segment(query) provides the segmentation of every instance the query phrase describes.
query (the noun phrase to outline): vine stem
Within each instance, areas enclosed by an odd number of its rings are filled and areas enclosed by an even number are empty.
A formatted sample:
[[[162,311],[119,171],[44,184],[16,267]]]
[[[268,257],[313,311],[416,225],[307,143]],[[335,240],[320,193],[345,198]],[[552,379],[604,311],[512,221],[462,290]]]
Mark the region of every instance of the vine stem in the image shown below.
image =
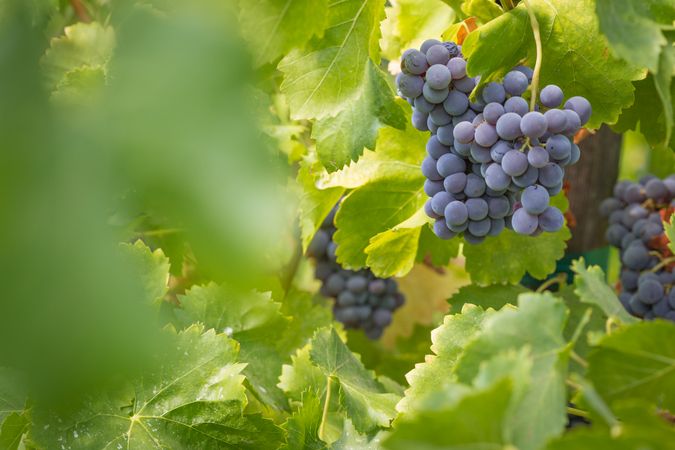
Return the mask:
[[[512,0],[504,0],[503,5],[507,11],[512,9],[514,8],[514,4],[513,4]]]
[[[70,0],[70,3],[77,16],[80,21],[88,23],[92,20],[81,0]]]
[[[649,270],[652,272],[656,272],[666,266],[674,262],[675,262],[675,256],[671,257],[670,257],[663,259],[662,260],[662,261],[656,265],[651,269]]]
[[[327,375],[327,381],[325,401],[323,409],[321,423],[318,432],[318,437],[325,442],[327,442],[327,439],[325,435],[325,427],[327,419],[331,397],[332,383],[332,377]]]
[[[556,284],[561,285],[566,281],[567,275],[563,273],[560,273],[544,282],[536,289],[535,293],[540,293],[544,291],[548,288]]]
[[[576,416],[587,418],[589,418],[590,414],[586,411],[577,408],[571,407],[567,407],[567,412]]]
[[[572,350],[570,353],[570,357],[579,364],[583,367],[586,368],[588,367],[588,362],[574,351]]]
[[[532,93],[530,103],[530,110],[534,111],[536,104],[540,73],[542,63],[543,55],[539,23],[529,2],[529,0],[523,0],[526,6],[529,16],[535,42],[536,50],[536,60],[532,78],[531,91]]]

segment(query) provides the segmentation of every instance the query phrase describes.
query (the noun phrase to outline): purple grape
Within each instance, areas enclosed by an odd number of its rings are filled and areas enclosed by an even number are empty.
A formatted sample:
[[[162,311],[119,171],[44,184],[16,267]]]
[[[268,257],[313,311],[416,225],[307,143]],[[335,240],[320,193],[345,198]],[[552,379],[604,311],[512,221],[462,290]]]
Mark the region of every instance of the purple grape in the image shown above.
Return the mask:
[[[565,102],[564,108],[567,110],[571,110],[575,111],[578,115],[580,119],[580,125],[583,125],[587,123],[592,113],[592,108],[590,102],[585,98],[580,96],[572,97]]]
[[[455,199],[452,194],[445,191],[442,191],[437,193],[432,197],[431,202],[431,207],[434,212],[439,215],[443,215],[446,207],[450,203],[454,201]]]
[[[427,71],[425,77],[426,82],[431,88],[435,89],[440,90],[444,89],[448,87],[451,81],[451,77],[450,70],[443,64],[433,64]]]
[[[444,219],[440,218],[434,222],[433,227],[433,231],[435,235],[442,239],[447,240],[451,239],[456,236],[457,233],[453,232],[448,228]]]
[[[658,302],[663,298],[664,292],[663,286],[661,284],[658,280],[647,280],[639,284],[637,294],[638,298],[644,303],[650,305],[656,304]]]
[[[443,177],[438,173],[436,165],[436,160],[428,156],[423,160],[421,167],[423,175],[430,180],[435,181],[442,181]]]
[[[565,159],[571,155],[571,144],[570,139],[563,135],[558,134],[552,136],[547,140],[546,145],[546,149],[552,158],[558,160]]]
[[[491,157],[494,162],[501,163],[504,155],[509,151],[514,149],[505,141],[501,141],[501,140],[492,146],[491,151]]]
[[[421,95],[422,90],[420,87],[420,95],[414,99],[414,105],[415,110],[420,111],[427,114],[432,111],[435,106],[434,104],[430,103]]]
[[[656,200],[662,201],[667,199],[670,193],[666,184],[661,180],[656,178],[648,181],[645,185],[644,190],[647,197]]]
[[[424,184],[424,190],[426,194],[430,197],[433,197],[436,193],[441,192],[444,188],[443,182],[441,181],[434,181],[427,179]]]
[[[540,169],[539,170],[539,176],[538,178],[541,185],[548,187],[552,187],[562,182],[563,177],[564,173],[560,166],[554,163],[550,163]]]
[[[527,89],[529,85],[528,79],[526,75],[519,71],[514,70],[506,74],[503,82],[504,88],[508,94],[515,96],[519,96],[524,93]]]
[[[426,52],[426,57],[427,61],[430,66],[437,65],[443,65],[447,64],[450,58],[449,52],[447,48],[441,44],[435,44],[429,48]]]
[[[456,140],[461,143],[468,144],[473,141],[475,131],[473,125],[469,122],[461,122],[454,126],[453,135]]]
[[[480,176],[472,173],[467,176],[467,181],[466,186],[464,190],[464,194],[468,197],[474,198],[482,196],[485,192],[486,186],[484,179]]]
[[[485,106],[483,112],[483,116],[486,122],[492,125],[496,125],[498,120],[505,112],[505,108],[499,103],[490,103]]]
[[[517,150],[511,150],[505,154],[503,158],[501,163],[503,171],[507,174],[511,176],[518,176],[524,174],[528,168],[528,162],[527,158],[524,153]]]
[[[436,137],[439,143],[449,147],[453,144],[454,138],[453,132],[454,128],[451,124],[438,127]]]
[[[549,161],[549,153],[543,148],[539,146],[534,146],[528,151],[527,155],[527,159],[530,165],[537,168],[541,168],[545,166]]]
[[[533,215],[541,214],[546,210],[549,205],[550,197],[546,189],[542,186],[538,185],[534,185],[526,188],[523,192],[521,198],[522,207],[529,213]]]
[[[450,115],[446,112],[442,105],[438,104],[440,105],[436,105],[429,115],[429,116],[432,121],[437,127],[444,126],[450,124],[452,119]]]
[[[460,80],[466,77],[466,62],[463,58],[459,57],[454,57],[447,62],[447,66],[450,71],[452,75],[452,80]],[[475,88],[475,82],[471,80],[473,83]],[[457,82],[453,82],[457,87]],[[472,87],[468,92],[469,92],[474,88]]]
[[[496,125],[496,129],[497,133],[502,139],[507,140],[513,140],[522,135],[520,126],[521,124],[521,118],[518,114],[514,113],[506,113],[498,119]]]
[[[549,206],[538,218],[539,226],[543,231],[548,232],[555,232],[559,230],[563,227],[564,223],[564,217],[560,210],[555,207]]]
[[[471,145],[470,156],[478,163],[487,163],[492,161],[491,152],[489,148],[478,145],[475,141]]]
[[[510,185],[511,181],[511,177],[504,172],[502,168],[499,164],[493,163],[487,168],[485,176],[486,185],[490,188],[496,191],[501,191],[506,189]]]
[[[539,174],[540,169],[528,165],[527,171],[521,175],[512,177],[512,180],[515,185],[520,188],[525,188],[532,185],[538,180]]]
[[[539,223],[537,216],[529,214],[523,208],[519,208],[521,209],[516,210],[511,219],[511,223],[515,232],[519,234],[527,235],[531,235],[538,229]]]
[[[469,101],[467,95],[457,90],[452,90],[448,95],[446,99],[444,100],[443,105],[444,108],[447,113],[454,116],[458,116],[462,114],[467,111],[469,105]]]
[[[467,210],[468,214],[468,218],[473,221],[481,220],[487,217],[489,208],[487,203],[484,199],[480,198],[468,198],[465,203]]]
[[[573,135],[579,130],[581,126],[581,122],[579,117],[577,113],[572,110],[567,109],[562,111],[566,117],[566,123],[564,132],[569,135]]]
[[[464,191],[467,181],[467,175],[464,173],[456,173],[444,178],[443,185],[446,191],[453,194],[456,194]]]
[[[439,158],[437,162],[437,171],[442,177],[446,177],[456,173],[463,173],[466,169],[466,165],[465,161],[461,158],[455,155],[450,153],[446,153]]]
[[[428,66],[427,59],[425,54],[417,50],[413,50],[405,53],[405,57],[402,62],[405,68],[409,73],[417,75],[423,74],[427,70]]]
[[[490,218],[495,219],[503,218],[507,216],[511,211],[511,206],[509,200],[504,196],[499,196],[497,197],[491,197],[487,199],[488,207],[488,214]]]
[[[467,94],[473,91],[476,85],[475,80],[470,77],[466,76],[458,79],[453,79],[453,85],[457,90]],[[451,71],[452,73],[452,68]]]
[[[474,141],[479,145],[486,147],[490,147],[498,141],[498,136],[495,127],[486,122],[484,122],[478,126],[475,130]]]
[[[527,102],[524,98],[517,96],[508,98],[504,104],[504,112],[510,112],[515,113],[522,117],[529,111],[529,106]]]
[[[544,115],[546,119],[548,126],[548,132],[553,133],[559,133],[563,132],[566,128],[567,124],[567,117],[563,111],[558,109],[552,109],[545,112]]]
[[[521,133],[531,139],[536,139],[542,136],[546,133],[548,125],[544,115],[536,111],[532,111],[523,116],[520,125]]]
[[[464,202],[458,201],[456,200],[449,203],[446,207],[444,211],[445,220],[449,227],[454,225],[458,226],[464,224],[468,219],[468,209]]]
[[[446,99],[449,92],[448,88],[441,89],[437,90],[432,88],[427,84],[424,84],[423,88],[422,93],[425,99],[429,102],[433,104],[440,104]]]
[[[428,39],[423,42],[420,48],[421,52],[426,54],[427,52],[432,46],[437,45],[442,45],[442,42],[438,40],[434,39]]]
[[[417,97],[421,95],[424,84],[424,80],[419,76],[401,73],[397,76],[396,81],[398,89],[402,95],[409,98],[413,98]]]
[[[442,155],[450,153],[450,147],[442,144],[439,140],[437,136],[431,136],[427,142],[426,146],[426,150],[429,156],[435,159],[439,159]]]
[[[504,103],[506,97],[506,93],[504,87],[499,83],[493,82],[489,82],[484,88],[482,92],[482,97],[486,104],[491,102]]]
[[[642,245],[631,245],[623,254],[621,258],[624,265],[631,269],[637,270],[641,270],[645,268],[649,262],[650,256],[646,248]]]
[[[431,207],[431,198],[430,198],[425,202],[424,206],[424,210],[427,216],[433,219],[437,219],[442,217],[442,215],[436,214]]]
[[[415,128],[420,131],[428,131],[429,129],[427,125],[428,114],[423,113],[419,111],[414,111],[412,114],[412,123]]]
[[[473,235],[479,237],[483,237],[487,235],[490,231],[491,221],[488,217],[483,219],[478,221],[472,221],[474,220],[469,221],[468,226],[468,231]]]
[[[562,103],[564,96],[562,89],[556,85],[551,84],[546,86],[541,90],[540,95],[540,102],[545,106],[549,108],[556,108]]]
[[[504,230],[505,226],[505,220],[502,218],[492,218],[491,221],[490,232],[489,230],[488,236],[497,236]]]
[[[528,82],[532,81],[533,74],[533,70],[526,66],[520,65],[515,67],[514,66],[514,70],[520,71],[522,73],[528,78]]]

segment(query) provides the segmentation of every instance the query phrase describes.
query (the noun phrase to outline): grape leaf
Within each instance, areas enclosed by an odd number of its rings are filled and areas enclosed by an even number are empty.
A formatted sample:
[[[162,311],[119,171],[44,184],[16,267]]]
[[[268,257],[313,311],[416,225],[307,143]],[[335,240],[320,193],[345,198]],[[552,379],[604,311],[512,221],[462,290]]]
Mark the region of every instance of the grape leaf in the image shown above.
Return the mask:
[[[106,67],[112,55],[115,44],[115,34],[113,28],[96,22],[89,23],[79,23],[65,28],[64,35],[52,39],[49,47],[41,61],[46,79],[51,90],[55,90],[60,85],[72,83],[72,77],[70,82],[64,80],[64,77],[75,69],[86,67],[106,73]]]
[[[541,86],[553,83],[561,87],[567,97],[581,95],[587,98],[593,106],[593,113],[587,126],[595,129],[602,123],[615,123],[622,109],[631,105],[634,99],[632,81],[644,76],[643,71],[631,64],[607,54],[605,38],[599,33],[593,0],[582,0],[571,2],[564,0],[531,0],[531,4],[539,22],[543,49],[543,59],[541,73]],[[525,58],[533,68],[535,59],[535,47],[528,14],[525,5],[521,2],[518,6],[469,34],[464,42],[462,49],[468,61],[467,71],[473,76],[480,75],[484,81],[499,76]]]
[[[416,259],[416,262],[425,262],[430,263],[434,266],[438,267],[442,267],[447,265],[451,259],[457,257],[459,253],[460,239],[439,240],[432,230],[430,226],[422,226],[421,230]]]
[[[311,361],[322,370],[325,376],[334,380],[341,387],[340,403],[359,432],[370,432],[380,427],[388,427],[391,419],[396,415],[395,406],[399,399],[397,395],[387,392],[381,384],[365,369],[361,363],[342,341],[334,329],[322,329],[317,332],[311,344],[310,355]]]
[[[129,244],[125,243],[121,244],[122,251],[128,259],[128,263],[134,267],[134,272],[140,274],[148,301],[157,304],[161,302],[168,291],[169,272],[170,266],[169,260],[160,249],[153,251],[145,245],[142,241],[138,240],[133,244]]]
[[[292,364],[284,364],[279,379],[278,387],[284,391],[293,400],[300,401],[305,391],[311,391],[318,395],[325,391],[326,378],[322,371],[311,362],[310,355],[310,346],[308,345],[298,350],[295,354],[291,356]]]
[[[675,254],[675,212],[670,217],[668,222],[664,222],[664,226],[665,234],[668,239],[668,247],[673,254]]]
[[[575,283],[576,287],[575,292],[582,302],[598,306],[608,318],[628,324],[636,322],[639,320],[629,314],[620,302],[615,293],[605,281],[605,276],[602,270],[599,266],[593,266],[586,268],[583,258],[581,258],[572,262],[571,267],[575,274]]]
[[[458,381],[469,384],[479,373],[483,362],[506,351],[517,351],[525,347],[530,347],[534,361],[531,371],[531,384],[519,399],[512,404],[507,425],[509,440],[519,449],[539,449],[549,439],[563,431],[566,421],[566,413],[565,404],[567,396],[565,385],[567,361],[567,344],[562,335],[567,316],[567,311],[562,301],[549,293],[539,294],[529,293],[518,296],[518,309],[507,306],[493,314],[484,321],[482,331],[466,347],[457,364],[456,371]]]
[[[409,412],[414,410],[425,398],[433,395],[456,380],[453,374],[456,363],[464,348],[480,331],[485,320],[491,313],[473,305],[466,305],[460,314],[448,315],[444,318],[443,324],[431,332],[431,349],[434,355],[427,355],[422,363],[416,364],[413,370],[406,374],[406,378],[410,386],[405,392],[404,396],[397,406],[397,410],[401,412]]]
[[[464,245],[463,252],[466,258],[466,269],[469,273],[473,282],[479,284],[518,283],[527,272],[536,279],[543,279],[556,270],[556,261],[564,256],[567,240],[572,236],[566,226],[556,233],[544,233],[536,237],[520,235],[510,230],[505,230],[497,237],[489,237],[479,245]]]
[[[481,23],[486,23],[501,15],[504,12],[500,5],[499,5],[492,0],[466,0],[462,5],[462,9],[468,17],[476,17]]]
[[[632,398],[648,400],[658,406],[673,411],[675,410],[675,326],[670,322],[657,320],[650,322],[640,322],[629,325],[604,337],[588,355],[588,376],[602,397],[610,403],[623,399]]]
[[[460,288],[458,292],[451,297],[448,301],[452,306],[452,311],[458,311],[462,310],[465,304],[473,304],[479,306],[484,309],[490,308],[499,309],[508,304],[516,305],[518,296],[523,293],[528,292],[528,290],[520,285],[492,285],[488,286],[468,285]]]
[[[240,360],[247,363],[244,373],[258,395],[274,406],[281,409],[285,407],[286,401],[280,390],[276,386],[286,354],[278,346],[280,339],[287,327],[290,320],[280,313],[281,304],[272,301],[270,293],[238,293],[231,289],[212,283],[206,286],[194,286],[183,296],[179,296],[182,309],[177,311],[176,315],[183,326],[188,326],[195,322],[201,322],[208,328],[212,328],[233,338],[241,345]]]
[[[57,103],[63,105],[85,105],[93,103],[93,100],[98,98],[97,96],[105,85],[106,79],[105,71],[100,67],[80,66],[65,73],[62,78],[57,84],[52,94],[52,100]]]
[[[239,3],[242,35],[248,40],[257,65],[273,62],[294,48],[301,48],[313,37],[321,37],[326,25],[328,10],[328,0],[265,0],[254,2],[244,0]]]
[[[377,134],[381,126],[386,125],[403,130],[406,125],[406,118],[400,106],[394,99],[394,93],[384,73],[370,59],[365,67],[366,75],[355,96],[341,112],[334,116],[327,117],[317,120],[312,129],[312,136],[316,141],[316,147],[319,159],[323,166],[330,172],[340,169],[351,161],[356,161],[362,154],[365,148],[375,150]]]
[[[297,177],[297,183],[300,192],[299,213],[303,252],[306,251],[311,241],[324,219],[343,195],[344,189],[337,187],[322,189],[316,188],[316,181],[315,166],[308,161],[303,161],[300,165]]]
[[[487,388],[469,393],[451,407],[439,410],[418,412],[406,420],[406,416],[396,422],[396,426],[383,442],[384,448],[395,450],[421,449],[432,450],[507,448],[502,426],[507,416],[512,390],[510,379],[504,379]]]
[[[320,439],[318,435],[318,431],[320,427],[322,415],[322,409],[321,400],[316,393],[311,391],[304,392],[301,399],[302,403],[300,408],[287,419],[283,426],[287,435],[287,442],[279,449],[290,450],[319,450],[328,448],[325,442]]]
[[[661,51],[669,42],[664,35],[664,29],[671,29],[675,18],[675,6],[670,0],[625,0],[621,1],[607,0],[596,0],[596,8],[600,30],[607,38],[610,47],[618,57],[642,67],[646,67],[652,72],[656,72]]]
[[[280,430],[270,422],[257,416],[242,416],[242,410],[245,399],[242,371],[244,364],[236,363],[237,344],[223,334],[218,335],[212,330],[202,333],[202,327],[194,326],[176,335],[176,350],[174,358],[164,359],[156,371],[150,371],[133,384],[133,389],[122,393],[103,394],[91,399],[72,415],[65,416],[36,407],[33,411],[34,424],[29,437],[39,445],[48,448],[58,448],[62,445],[72,449],[81,449],[115,447],[121,445],[130,449],[190,447],[246,449],[277,448],[280,438]],[[132,405],[128,413],[123,411]]]
[[[351,420],[345,419],[344,421],[342,434],[338,440],[331,445],[331,450],[381,450],[381,442],[385,432],[379,432],[371,439],[366,435],[359,434],[356,430]]]
[[[23,412],[26,401],[27,393],[23,376],[18,372],[12,369],[4,367],[0,367],[0,424],[10,414]]]
[[[366,73],[365,69],[370,59],[379,64],[379,23],[384,14],[384,4],[376,0],[346,0],[332,2],[328,7],[328,17],[323,38],[311,40],[303,51],[295,50],[282,59],[278,67],[285,76],[281,88],[282,92],[287,95],[291,111],[291,117],[295,119],[321,118],[332,116],[348,107],[350,100],[354,99],[358,94]]]
[[[382,35],[381,44],[383,56],[392,61],[398,61],[406,48],[419,47],[423,41],[429,38],[438,38],[450,23],[454,22],[455,12],[440,0],[398,0],[385,8],[386,12],[386,18],[382,23]]]
[[[22,442],[23,435],[28,431],[31,422],[25,413],[20,414],[15,412],[6,417],[0,430],[0,447],[4,450],[16,450]]]

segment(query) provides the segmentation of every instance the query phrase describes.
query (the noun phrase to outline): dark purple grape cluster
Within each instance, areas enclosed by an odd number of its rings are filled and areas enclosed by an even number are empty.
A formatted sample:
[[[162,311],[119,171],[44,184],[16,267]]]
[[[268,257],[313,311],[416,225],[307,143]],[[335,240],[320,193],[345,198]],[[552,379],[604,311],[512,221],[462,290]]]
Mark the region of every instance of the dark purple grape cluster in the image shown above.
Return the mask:
[[[532,70],[522,65],[507,73],[502,82],[491,82],[484,85],[473,103],[469,97],[480,80],[467,76],[466,63],[458,44],[430,39],[424,42],[419,50],[410,48],[403,53],[400,73],[397,78],[398,93],[413,106],[412,123],[415,128],[432,133],[426,145],[427,155],[422,164],[422,171],[427,179],[424,188],[430,198],[425,206],[426,214],[435,220],[433,230],[440,238],[449,239],[462,232],[466,243],[481,243],[486,236],[496,236],[506,227],[520,234],[535,236],[543,232],[555,232],[564,226],[563,214],[549,203],[550,197],[561,191],[563,185],[564,167],[576,163],[580,156],[579,148],[573,141],[573,136],[588,120],[591,114],[591,104],[584,97],[572,97],[559,109],[564,99],[563,91],[553,84],[542,88],[535,112],[530,110],[526,94],[533,75]]]
[[[663,221],[668,221],[675,208],[675,175],[671,175],[663,180],[651,175],[641,178],[639,182],[621,181],[614,187],[614,196],[603,201],[600,206],[600,213],[610,220],[606,235],[608,242],[620,251],[622,266],[620,277],[619,298],[627,311],[636,316],[648,319],[659,317],[675,321],[675,275],[673,268],[672,254],[668,248],[668,240],[664,234]]]
[[[354,271],[342,268],[336,261],[336,245],[332,238],[335,231],[333,222],[336,210],[336,207],[326,218],[310,244],[307,253],[316,260],[315,276],[322,282],[320,292],[325,296],[334,299],[333,311],[335,319],[343,324],[346,328],[363,329],[366,335],[371,339],[378,339],[382,334],[385,328],[391,323],[393,312],[404,304],[405,298],[399,290],[395,280],[378,278],[368,269]]]

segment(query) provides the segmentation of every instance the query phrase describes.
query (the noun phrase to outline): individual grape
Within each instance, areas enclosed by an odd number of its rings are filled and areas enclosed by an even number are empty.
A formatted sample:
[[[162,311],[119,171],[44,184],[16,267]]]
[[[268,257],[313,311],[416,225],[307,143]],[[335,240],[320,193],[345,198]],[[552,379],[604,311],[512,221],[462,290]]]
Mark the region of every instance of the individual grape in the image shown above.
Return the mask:
[[[476,115],[476,116],[472,121],[472,125],[475,127],[479,126],[481,123],[485,122],[484,117],[482,113],[480,113]]]
[[[579,117],[577,113],[572,110],[567,109],[563,111],[566,117],[566,123],[564,133],[569,135],[573,135],[579,130],[581,126],[581,122]]]
[[[650,181],[654,179],[658,179],[659,178],[652,174],[647,174],[640,177],[639,182],[640,185],[645,186]]]
[[[336,255],[337,245],[332,240],[328,245],[326,249],[326,255],[330,261],[336,261]]]
[[[481,99],[477,99],[476,102],[472,102],[471,99],[469,105],[471,109],[472,110],[476,112],[481,112],[484,110],[485,104]]]
[[[431,206],[431,204],[432,198],[430,198],[425,202],[424,207],[425,214],[429,217],[433,219],[437,219],[442,217],[442,215],[440,215],[434,212]]]
[[[480,176],[472,173],[467,176],[467,181],[464,193],[467,197],[474,198],[482,196],[485,192],[486,186],[484,179]]]
[[[513,70],[506,74],[503,82],[504,88],[508,94],[515,96],[519,96],[525,92],[529,86],[529,82],[527,76],[521,72],[516,70]]]
[[[438,127],[431,118],[432,117],[428,116],[427,123],[427,127],[431,134],[434,135],[437,131]]]
[[[432,198],[431,203],[431,207],[434,212],[439,215],[443,215],[444,211],[448,204],[455,200],[454,196],[449,193],[445,191],[442,191],[435,194]]]
[[[658,302],[663,298],[664,290],[662,284],[657,280],[648,280],[638,285],[637,297],[645,304],[652,305]]]
[[[580,125],[583,125],[587,123],[590,117],[592,112],[592,108],[590,102],[586,98],[579,96],[575,96],[570,98],[566,101],[564,106],[566,110],[572,110],[577,113],[580,119]]]
[[[575,164],[579,161],[581,154],[580,149],[577,144],[572,143],[571,146],[570,156],[570,160],[569,165],[571,165]]]
[[[505,226],[505,221],[503,218],[499,218],[495,219],[494,218],[489,221],[491,221],[490,232],[489,230],[488,236],[497,236],[504,230]]]
[[[438,127],[443,126],[450,124],[452,119],[450,115],[446,112],[442,105],[435,105],[435,108],[428,114],[433,123]]]
[[[490,147],[498,141],[498,136],[496,130],[494,126],[486,122],[484,122],[478,126],[475,130],[474,139],[477,144],[486,147]]]
[[[450,147],[453,143],[454,137],[453,132],[454,128],[451,124],[446,125],[438,128],[437,133],[435,137],[437,138],[438,142],[444,145]]]
[[[443,155],[450,153],[450,147],[441,143],[437,135],[435,136],[431,136],[427,142],[426,148],[428,155],[435,159],[439,159]]]
[[[520,126],[521,124],[521,117],[517,114],[508,112],[501,116],[498,120],[496,124],[496,129],[497,133],[502,139],[507,140],[513,140],[522,135]]]
[[[448,228],[452,231],[456,233],[460,233],[466,231],[468,227],[468,220],[463,223],[458,225],[447,224],[447,220],[446,219],[446,223],[448,226]]]
[[[434,39],[428,39],[424,41],[420,47],[421,52],[426,54],[427,52],[432,46],[437,45],[442,45],[442,42],[438,40]]]
[[[528,112],[529,108],[526,100],[521,97],[515,96],[506,100],[503,107],[503,112],[510,112],[515,113],[522,117]]]
[[[437,162],[437,171],[442,177],[446,177],[466,170],[466,165],[465,161],[461,158],[455,155],[450,153],[446,153],[439,158]]]
[[[506,97],[506,93],[504,88],[502,84],[494,82],[489,82],[484,88],[482,93],[482,97],[486,104],[491,102],[504,103]]]
[[[384,328],[389,325],[392,321],[392,314],[390,310],[384,309],[376,309],[373,314],[373,321],[376,326]]]
[[[613,190],[613,195],[618,199],[624,199],[624,195],[627,188],[632,184],[630,181],[624,180],[616,184]]]
[[[414,105],[415,110],[427,114],[432,111],[435,105],[427,101],[422,94],[422,88],[420,88],[420,93],[414,100]]]
[[[326,288],[326,292],[331,296],[337,296],[345,287],[345,282],[343,278],[338,274],[334,274],[329,276],[325,284]]]
[[[458,126],[456,125],[462,122],[472,122],[475,117],[476,117],[476,113],[472,110],[471,109],[467,109],[464,113],[458,116],[453,117],[453,125]]]
[[[402,95],[408,98],[413,98],[417,97],[421,95],[424,84],[423,78],[419,76],[401,73],[397,75],[396,82],[398,89]]]
[[[444,211],[445,220],[449,226],[456,225],[456,226],[464,224],[468,219],[468,210],[466,204],[463,202],[455,200],[448,204]]]
[[[639,185],[635,184],[631,184],[625,189],[623,198],[626,202],[631,203],[640,203],[647,199],[643,190]]]
[[[633,291],[638,288],[638,284],[639,272],[627,269],[623,269],[620,275],[621,284],[623,288],[629,291]]]
[[[472,234],[468,232],[467,231],[464,235],[464,241],[469,244],[473,245],[477,245],[481,243],[485,240],[485,237],[479,237]]]
[[[427,61],[430,66],[437,65],[443,65],[447,64],[450,58],[449,52],[447,48],[441,44],[437,44],[430,47],[426,52],[426,57]]]
[[[541,90],[540,95],[540,102],[545,106],[549,108],[556,108],[563,102],[564,96],[562,89],[556,85],[551,84],[546,86]]]
[[[506,189],[510,185],[511,181],[511,177],[504,172],[502,168],[499,164],[492,164],[486,169],[485,179],[486,185],[490,188],[496,191],[501,191]]]
[[[542,214],[549,205],[550,198],[546,189],[542,186],[538,185],[534,185],[526,188],[523,192],[521,198],[522,207],[529,213],[533,215]]]
[[[453,85],[455,88],[457,90],[467,94],[472,92],[476,85],[475,80],[470,77],[466,76],[458,79],[453,79]],[[451,71],[452,73],[452,68]]]
[[[567,124],[567,117],[565,113],[561,110],[557,109],[552,109],[545,112],[544,115],[548,125],[547,129],[549,133],[560,133],[566,130]]]
[[[468,198],[465,203],[467,210],[469,219],[475,221],[481,220],[487,217],[489,208],[487,203],[484,199],[480,198]]]
[[[667,199],[670,194],[668,188],[664,182],[657,178],[656,179],[652,179],[647,182],[644,189],[646,196],[649,198],[662,201]]]
[[[663,297],[659,302],[654,305],[653,304],[652,310],[654,313],[656,317],[666,318],[668,313],[671,311],[667,298]]]
[[[490,103],[485,106],[483,112],[483,116],[486,122],[492,125],[496,125],[498,119],[505,113],[505,109],[501,104],[497,103]]]
[[[562,213],[559,209],[555,207],[550,206],[541,214],[540,214],[538,218],[539,222],[539,226],[543,231],[548,232],[555,232],[559,230],[563,227],[564,223],[564,217]]]
[[[522,207],[514,212],[511,221],[514,231],[519,234],[527,235],[531,235],[538,229],[539,223],[537,216],[529,214]]]
[[[501,163],[504,155],[509,151],[514,149],[507,142],[501,140],[492,146],[491,151],[491,157],[494,162]]]
[[[459,46],[453,42],[443,42],[442,45],[444,45],[448,51],[450,56],[451,57],[455,57],[461,54],[460,46]]]
[[[436,166],[436,160],[428,156],[423,160],[421,167],[423,175],[427,178],[433,181],[442,181],[443,177],[438,173]]]
[[[517,150],[511,150],[505,154],[503,158],[501,163],[503,171],[507,174],[511,176],[518,176],[524,174],[528,168],[528,162],[527,158],[525,154]]]
[[[639,299],[636,295],[631,297],[631,299],[629,302],[631,312],[635,315],[639,317],[645,317],[650,310],[650,307],[639,300]]]
[[[623,225],[619,224],[611,224],[608,228],[605,234],[606,239],[614,246],[619,247],[621,242],[624,237],[628,232],[628,231]]]
[[[566,158],[571,154],[571,142],[566,136],[557,134],[552,136],[547,140],[546,145],[546,149],[551,156],[553,158],[558,160]]]
[[[420,131],[428,131],[429,129],[427,125],[428,114],[423,113],[419,111],[414,111],[412,114],[412,123],[415,128]]]
[[[550,163],[540,169],[539,170],[539,177],[538,177],[540,184],[546,187],[551,187],[555,186],[561,182],[563,178],[564,174],[561,167],[554,163]]]
[[[324,255],[327,246],[330,241],[330,237],[327,232],[322,230],[318,230],[315,234],[307,249],[307,254],[312,257],[319,257]]]
[[[487,199],[488,207],[488,214],[490,218],[494,219],[498,219],[506,217],[511,211],[511,206],[509,200],[504,196],[499,196],[497,197],[490,197]]]
[[[447,66],[450,71],[452,75],[452,80],[458,80],[462,79],[466,77],[466,62],[463,58],[459,57],[454,57],[447,62]],[[456,87],[456,81],[455,84]],[[475,87],[475,81],[474,84]]]
[[[424,84],[423,88],[422,93],[425,99],[429,102],[435,104],[440,104],[446,99],[450,89],[446,88],[437,90],[432,88],[427,84]]]
[[[531,139],[536,139],[542,136],[546,133],[548,125],[544,115],[536,111],[532,111],[524,115],[520,123],[520,128],[523,135],[528,137]]]
[[[438,63],[431,66],[427,71],[425,77],[426,82],[431,88],[439,90],[444,89],[448,87],[451,81],[451,74],[449,69],[443,64],[438,64]]]
[[[462,114],[467,111],[469,105],[469,101],[467,95],[457,90],[452,90],[448,95],[446,99],[444,100],[443,105],[444,108],[447,113],[454,116],[458,116]]]
[[[471,145],[470,156],[478,163],[487,163],[492,161],[491,152],[489,148],[478,145],[475,141]],[[485,175],[482,173],[481,171],[481,175]]]
[[[670,176],[663,181],[666,186],[671,197],[675,197],[675,177],[671,176]]]
[[[467,157],[470,155],[471,145],[470,143],[461,143],[455,139],[454,139],[453,143],[453,147],[459,154],[459,155]],[[454,129],[453,131],[453,139],[454,137]]]
[[[649,254],[647,250],[644,246],[640,245],[631,245],[623,254],[621,259],[624,265],[629,268],[635,270],[640,270],[644,269],[647,265],[649,261]]]
[[[546,166],[549,161],[549,153],[543,148],[539,146],[533,146],[527,153],[527,159],[529,164],[534,167],[539,168]]]
[[[445,178],[443,184],[446,191],[450,193],[455,194],[462,192],[466,188],[467,176],[465,173],[455,173]]]
[[[489,233],[491,225],[491,221],[488,217],[478,221],[472,221],[474,220],[469,221],[468,227],[468,231],[473,235],[479,237],[484,237]]]
[[[515,185],[520,188],[525,188],[534,184],[538,180],[540,170],[532,166],[528,165],[527,171],[521,175],[512,177],[512,180]]]
[[[418,75],[422,74],[427,71],[428,66],[427,59],[425,54],[421,52],[416,50],[411,51],[406,53],[403,63],[406,70],[411,74]]]
[[[374,279],[369,282],[368,287],[368,291],[372,294],[378,295],[383,294],[386,290],[386,283],[384,280],[380,279]]]
[[[599,211],[603,216],[607,217],[613,212],[622,208],[622,203],[616,198],[611,197],[602,201],[600,205]]]
[[[675,288],[671,287],[671,288],[667,296],[669,305],[674,311],[675,309]],[[675,319],[671,318],[669,319],[674,320],[675,320]]]
[[[526,66],[521,65],[514,67],[514,70],[520,71],[521,73],[525,74],[529,82],[533,81],[532,80],[533,74],[533,70]]]
[[[453,135],[456,140],[461,143],[468,144],[473,141],[474,137],[475,130],[472,124],[468,122],[462,122],[454,126]]]
[[[427,179],[424,184],[424,190],[426,194],[430,197],[431,197],[437,193],[442,191],[444,188],[444,182],[440,181],[434,181]]]
[[[447,240],[451,239],[456,236],[457,233],[454,232],[449,229],[444,219],[440,218],[434,222],[433,227],[433,231],[435,235],[442,239]]]

